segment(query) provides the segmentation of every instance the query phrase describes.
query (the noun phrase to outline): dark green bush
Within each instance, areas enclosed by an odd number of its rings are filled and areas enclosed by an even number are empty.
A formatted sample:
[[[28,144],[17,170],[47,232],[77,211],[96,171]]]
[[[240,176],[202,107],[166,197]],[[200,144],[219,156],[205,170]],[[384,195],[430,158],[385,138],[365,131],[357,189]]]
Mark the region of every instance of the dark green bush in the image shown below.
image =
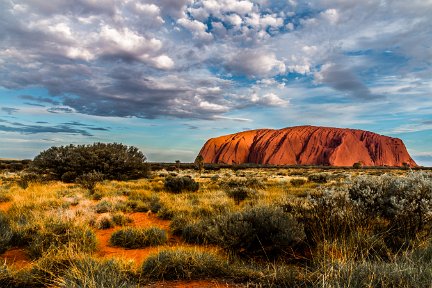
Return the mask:
[[[243,201],[249,198],[257,197],[256,196],[257,192],[251,189],[252,188],[241,187],[237,187],[229,190],[225,193],[231,198],[234,199],[235,203],[238,205]]]
[[[11,243],[11,241],[13,237],[13,232],[10,226],[10,221],[6,215],[1,211],[0,212],[0,254],[6,251],[9,247]]]
[[[180,193],[184,191],[189,191],[193,192],[198,191],[199,187],[199,183],[198,183],[189,176],[177,177],[168,176],[165,180],[164,185],[165,189],[166,189],[170,192],[176,193]]]
[[[192,249],[177,249],[173,250],[164,250],[155,255],[152,255],[142,264],[142,273],[151,279],[161,280],[194,279],[203,279],[211,277],[222,277],[229,274],[228,266],[226,261],[220,257],[211,253]]]
[[[319,174],[314,174],[308,175],[308,181],[311,182],[323,184],[323,183],[327,183],[328,179],[328,176],[325,174],[321,173]]]
[[[100,219],[99,220],[97,224],[97,228],[100,229],[108,229],[114,227],[115,225],[114,221],[109,217],[107,216],[105,216]]]
[[[93,193],[97,183],[103,181],[104,177],[103,173],[98,172],[94,171],[82,175],[77,178],[76,177],[76,182],[82,186],[83,188],[87,189],[92,193]]]
[[[117,143],[95,143],[91,145],[73,145],[56,147],[52,147],[36,156],[34,160],[30,165],[30,169],[40,174],[49,174],[53,179],[62,180],[62,178],[68,182],[74,181],[79,176],[96,171],[102,173],[106,179],[124,180],[141,178],[149,176],[149,167],[146,162],[146,158],[138,148]]]
[[[290,184],[295,187],[299,187],[305,184],[306,182],[306,180],[302,178],[295,178],[290,180]]]
[[[216,224],[214,236],[214,241],[226,249],[239,253],[252,254],[271,254],[289,250],[293,248],[303,240],[305,236],[302,226],[290,214],[283,212],[282,208],[274,207],[254,207],[240,212],[228,214],[216,220]]]
[[[167,235],[165,231],[159,228],[155,227],[145,229],[133,228],[125,228],[117,231],[112,234],[110,238],[110,244],[114,246],[118,246],[131,249],[141,248],[151,246],[155,246],[164,244],[167,240]]]

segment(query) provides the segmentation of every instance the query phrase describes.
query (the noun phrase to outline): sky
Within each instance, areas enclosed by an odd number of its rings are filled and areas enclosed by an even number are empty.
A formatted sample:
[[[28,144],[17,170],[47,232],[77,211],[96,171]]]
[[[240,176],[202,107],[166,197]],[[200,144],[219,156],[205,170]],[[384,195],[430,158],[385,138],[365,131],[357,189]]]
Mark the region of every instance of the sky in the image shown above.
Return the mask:
[[[192,162],[207,139],[244,130],[263,128],[281,128],[302,125],[310,125],[362,129],[402,139],[411,155],[420,165],[432,167],[432,0],[366,0],[362,1],[326,0],[309,1],[291,0],[68,0],[1,0],[0,6],[0,158],[30,159],[51,146],[100,142],[118,142],[140,148],[150,161],[165,162]]]

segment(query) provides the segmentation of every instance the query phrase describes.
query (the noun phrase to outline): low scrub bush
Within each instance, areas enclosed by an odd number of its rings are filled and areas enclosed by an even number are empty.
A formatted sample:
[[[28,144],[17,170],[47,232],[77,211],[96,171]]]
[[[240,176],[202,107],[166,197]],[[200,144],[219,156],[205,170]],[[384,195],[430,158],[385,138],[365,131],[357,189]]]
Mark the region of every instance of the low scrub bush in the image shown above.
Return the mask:
[[[162,245],[167,241],[167,235],[165,231],[159,228],[155,227],[145,229],[135,228],[125,228],[117,231],[112,234],[109,241],[111,245],[116,246],[132,249],[142,248],[144,247]]]
[[[411,173],[404,177],[386,175],[380,176],[360,176],[349,186],[348,191],[349,197],[354,204],[365,219],[373,219],[380,218],[385,219],[389,223],[384,229],[388,235],[387,239],[388,244],[397,250],[417,237],[419,232],[428,232],[426,235],[430,234],[431,229],[430,224],[432,213],[432,180],[431,175],[423,172]]]
[[[195,249],[178,248],[174,250],[164,250],[147,258],[147,260],[143,263],[141,271],[145,275],[151,279],[159,280],[202,279],[208,278],[223,277],[229,274],[229,269],[226,261],[217,255],[209,252],[200,251]]]
[[[165,180],[164,184],[165,190],[166,188],[169,192],[176,193],[180,193],[184,191],[188,191],[193,192],[198,191],[199,187],[199,183],[198,183],[189,176],[176,177],[168,176]]]
[[[308,181],[311,182],[323,184],[323,183],[327,183],[328,179],[328,175],[323,173],[318,173],[320,174],[314,174],[308,175]]]
[[[206,226],[209,231],[203,235],[208,235],[210,242],[215,243],[228,250],[240,254],[263,254],[270,256],[285,251],[290,251],[303,241],[305,237],[303,226],[296,221],[290,214],[286,213],[279,207],[263,206],[250,208],[240,212],[235,212],[220,216],[213,220],[210,226]]]
[[[252,188],[241,187],[237,187],[231,189],[226,192],[227,196],[233,199],[237,205],[241,204],[239,203],[249,198],[253,198],[256,197],[256,191],[251,189]]]
[[[299,187],[304,185],[307,181],[305,179],[301,178],[295,178],[290,180],[290,184],[295,187]]]
[[[98,213],[106,213],[112,211],[113,208],[113,204],[110,202],[106,200],[104,200],[100,202],[95,206],[95,212]]]
[[[98,220],[97,224],[97,228],[100,229],[107,229],[111,228],[115,226],[115,224],[112,219],[112,218],[108,216],[104,216]]]

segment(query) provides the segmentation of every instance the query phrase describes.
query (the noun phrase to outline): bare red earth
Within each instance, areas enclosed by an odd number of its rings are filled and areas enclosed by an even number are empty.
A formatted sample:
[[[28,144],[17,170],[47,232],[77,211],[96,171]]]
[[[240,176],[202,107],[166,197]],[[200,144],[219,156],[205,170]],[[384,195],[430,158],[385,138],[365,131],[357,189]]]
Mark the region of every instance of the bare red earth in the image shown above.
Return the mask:
[[[355,163],[360,162],[365,166],[401,166],[405,163],[411,167],[418,166],[410,156],[402,140],[362,130],[307,126],[298,126],[278,130],[268,129],[261,129],[248,131],[222,136],[208,140],[202,148],[199,154],[204,157],[204,163],[213,163],[236,164],[248,163],[282,165],[319,165],[342,166],[351,166]]]
[[[117,227],[108,229],[95,231],[98,241],[98,245],[96,253],[96,256],[104,258],[111,258],[113,257],[134,260],[134,262],[137,267],[142,264],[149,255],[157,252],[165,246],[148,247],[141,249],[127,249],[119,247],[114,247],[109,244],[109,240],[113,232],[117,231],[121,227]],[[169,221],[158,219],[154,214],[140,213],[127,214],[133,221],[130,226],[143,228],[154,227],[158,227],[168,232],[169,230]],[[177,240],[171,236],[169,239],[169,243],[175,242]]]

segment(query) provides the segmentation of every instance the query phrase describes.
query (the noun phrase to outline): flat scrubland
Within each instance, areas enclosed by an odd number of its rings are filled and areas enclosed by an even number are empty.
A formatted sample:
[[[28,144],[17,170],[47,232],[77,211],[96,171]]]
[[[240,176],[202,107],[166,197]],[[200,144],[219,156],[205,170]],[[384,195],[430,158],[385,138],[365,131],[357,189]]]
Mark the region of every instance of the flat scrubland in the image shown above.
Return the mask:
[[[221,169],[216,171],[196,170],[152,171],[150,178],[125,181],[104,180],[93,186],[55,181],[40,182],[22,177],[22,172],[1,174],[0,203],[0,287],[160,287],[273,287],[432,287],[432,244],[431,240],[432,178],[430,172],[399,170],[336,169],[326,170],[317,168],[261,169],[254,168],[241,170]]]

